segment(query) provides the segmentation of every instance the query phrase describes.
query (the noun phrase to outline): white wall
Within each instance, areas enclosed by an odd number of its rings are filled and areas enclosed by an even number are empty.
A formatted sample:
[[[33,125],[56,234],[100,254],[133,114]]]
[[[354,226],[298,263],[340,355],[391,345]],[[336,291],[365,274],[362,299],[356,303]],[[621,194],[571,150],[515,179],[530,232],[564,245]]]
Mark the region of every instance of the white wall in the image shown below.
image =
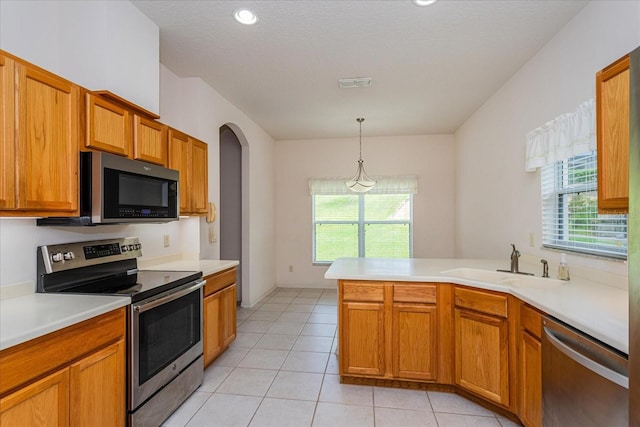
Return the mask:
[[[161,120],[165,123],[203,140],[208,144],[209,201],[219,204],[220,185],[219,176],[219,128],[226,124],[231,124],[243,145],[243,157],[247,163],[243,168],[244,214],[243,220],[244,234],[242,267],[243,283],[243,306],[250,306],[256,303],[275,286],[275,175],[274,140],[244,114],[199,78],[180,78],[167,68],[161,65]],[[215,235],[219,235],[219,221],[209,224],[200,218],[200,258],[219,259],[221,241],[209,243],[209,228],[214,227]]]
[[[3,0],[0,4],[0,48],[91,90],[108,90],[148,110],[157,113],[159,109],[159,28],[128,1],[25,1]]]
[[[312,266],[312,206],[308,188],[308,178],[351,176],[355,173],[358,156],[358,138],[291,141],[278,141],[276,145],[276,166],[277,268],[277,282],[279,286],[332,287],[336,284],[323,278],[327,266]],[[454,253],[453,239],[454,233],[453,211],[454,207],[454,147],[452,135],[381,137],[363,137],[363,156],[367,172],[371,175],[399,175],[416,174],[419,179],[419,194],[414,196],[414,257],[452,258]],[[289,272],[289,265],[293,266],[293,272]]]
[[[219,126],[231,124],[245,146],[246,161],[246,214],[242,215],[249,232],[244,243],[247,249],[242,260],[244,305],[253,305],[275,286],[274,141],[261,128],[199,78],[180,78],[158,62],[159,40],[157,27],[127,1],[0,1],[0,48],[90,89],[108,89],[150,110],[160,112],[162,122],[177,128],[209,144],[209,200],[219,203]],[[221,242],[208,243],[209,226],[202,218],[194,217],[167,224],[119,225],[86,228],[36,227],[34,219],[0,219],[0,285],[36,280],[35,256],[38,245],[137,235],[142,241],[144,258],[149,258],[177,254],[217,260]],[[170,234],[171,247],[163,248],[163,234]],[[255,208],[256,215],[247,213]]]
[[[455,202],[456,256],[462,258],[485,257],[508,259],[510,251],[509,243],[515,243],[524,254],[546,258],[557,263],[558,253],[540,248],[541,226],[539,173],[524,173],[525,134],[562,113],[573,112],[580,103],[595,96],[595,72],[640,45],[640,1],[595,1],[590,3],[559,33],[458,129],[455,135]],[[588,266],[626,275],[626,263],[569,255],[570,264]],[[529,233],[534,233],[534,246],[529,246]]]

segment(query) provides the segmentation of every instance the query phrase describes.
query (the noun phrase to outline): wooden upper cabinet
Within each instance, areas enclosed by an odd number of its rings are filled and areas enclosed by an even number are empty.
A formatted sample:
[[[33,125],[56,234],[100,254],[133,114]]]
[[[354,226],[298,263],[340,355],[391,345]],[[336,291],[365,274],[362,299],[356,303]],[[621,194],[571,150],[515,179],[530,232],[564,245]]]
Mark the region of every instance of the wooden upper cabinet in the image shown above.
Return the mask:
[[[169,168],[179,171],[179,196],[180,200],[179,205],[179,209],[181,214],[190,212],[190,171],[191,145],[187,135],[173,129],[169,129]]]
[[[15,120],[14,116],[15,94],[15,64],[12,59],[0,54],[0,167],[2,171],[0,174],[0,209],[13,209],[16,207],[15,166],[15,131],[14,126]]]
[[[168,166],[168,157],[167,126],[153,120],[148,119],[134,113],[134,122],[133,126],[134,132],[133,139],[134,159],[140,160],[164,166]]]
[[[191,213],[200,214],[206,214],[208,206],[208,152],[207,143],[191,138],[192,143],[191,174]]]
[[[628,178],[629,152],[629,104],[630,100],[629,65],[629,56],[628,54],[596,74],[596,111],[597,129],[598,207],[600,213],[628,212],[628,193],[629,189]]]
[[[169,168],[180,171],[180,214],[190,214],[203,215],[207,213],[208,203],[208,151],[207,144],[174,129],[170,128],[168,132],[169,150]]]
[[[77,213],[79,196],[78,189],[79,149],[78,143],[81,133],[79,125],[79,99],[80,88],[65,80],[38,68],[16,62],[16,99],[17,107],[15,148],[17,175],[17,208],[22,210],[47,212],[62,216]]]
[[[110,102],[94,94],[88,93],[86,96],[86,116],[87,124],[86,147],[128,157],[131,157],[132,151],[132,141],[133,137],[132,126],[132,114],[126,109],[120,106]]]

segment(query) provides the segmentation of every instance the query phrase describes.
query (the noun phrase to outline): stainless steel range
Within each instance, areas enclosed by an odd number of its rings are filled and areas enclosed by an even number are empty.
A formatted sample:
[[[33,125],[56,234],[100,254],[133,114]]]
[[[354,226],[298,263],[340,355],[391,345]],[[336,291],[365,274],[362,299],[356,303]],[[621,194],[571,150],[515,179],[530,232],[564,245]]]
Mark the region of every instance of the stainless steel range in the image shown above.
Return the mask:
[[[201,272],[151,271],[138,270],[136,257],[141,256],[141,245],[138,238],[126,238],[41,246],[37,252],[38,292],[57,292],[87,294],[121,295],[131,298],[131,304],[128,309],[127,394],[128,424],[132,426],[159,426],[203,382],[202,305],[202,287],[204,283]]]

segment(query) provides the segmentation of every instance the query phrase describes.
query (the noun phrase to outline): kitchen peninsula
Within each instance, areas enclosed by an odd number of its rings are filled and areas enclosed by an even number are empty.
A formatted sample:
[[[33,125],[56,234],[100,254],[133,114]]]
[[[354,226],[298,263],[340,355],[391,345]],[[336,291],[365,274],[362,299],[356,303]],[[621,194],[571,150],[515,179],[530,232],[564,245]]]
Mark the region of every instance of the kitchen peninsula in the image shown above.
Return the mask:
[[[387,259],[343,258],[335,261],[324,275],[326,279],[338,280],[339,369],[342,382],[416,388],[436,388],[454,391],[495,408],[517,416],[527,425],[539,425],[541,418],[541,354],[542,316],[552,316],[626,354],[628,350],[628,292],[624,290],[575,276],[568,282],[496,271],[505,267],[506,260],[421,259]],[[524,264],[521,271],[536,272],[539,266]]]

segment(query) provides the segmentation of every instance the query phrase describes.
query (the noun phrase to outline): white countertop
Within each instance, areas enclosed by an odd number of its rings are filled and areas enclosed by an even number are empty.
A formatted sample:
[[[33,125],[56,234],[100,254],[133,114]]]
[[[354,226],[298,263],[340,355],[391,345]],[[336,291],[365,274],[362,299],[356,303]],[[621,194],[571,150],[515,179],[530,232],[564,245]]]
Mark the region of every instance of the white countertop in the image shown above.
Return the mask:
[[[538,288],[532,287],[512,287],[505,284],[490,283],[447,276],[443,271],[459,268],[474,268],[492,271],[508,267],[508,260],[423,259],[386,259],[364,258],[342,258],[335,261],[324,275],[326,279],[376,280],[385,281],[443,282],[474,286],[478,288],[510,293],[531,305],[621,351],[628,355],[628,291],[575,277],[562,286]],[[521,265],[520,271],[538,272],[539,266]]]
[[[204,277],[233,267],[239,265],[239,261],[235,260],[199,260],[179,260],[161,263],[145,267],[140,269],[149,270],[183,271],[202,271]]]
[[[34,293],[9,299],[0,300],[0,351],[13,346],[61,329],[130,304],[130,298],[122,296],[52,294]]]
[[[10,298],[0,299],[0,351],[7,348],[64,328],[110,311],[131,304],[130,298],[126,296],[84,295],[41,293],[34,293],[34,287],[33,283],[18,284],[15,290],[4,289],[6,294],[14,294]],[[173,260],[153,265],[146,265],[140,269],[151,270],[188,271],[202,271],[204,277],[238,265],[239,261],[229,260],[197,260]]]

